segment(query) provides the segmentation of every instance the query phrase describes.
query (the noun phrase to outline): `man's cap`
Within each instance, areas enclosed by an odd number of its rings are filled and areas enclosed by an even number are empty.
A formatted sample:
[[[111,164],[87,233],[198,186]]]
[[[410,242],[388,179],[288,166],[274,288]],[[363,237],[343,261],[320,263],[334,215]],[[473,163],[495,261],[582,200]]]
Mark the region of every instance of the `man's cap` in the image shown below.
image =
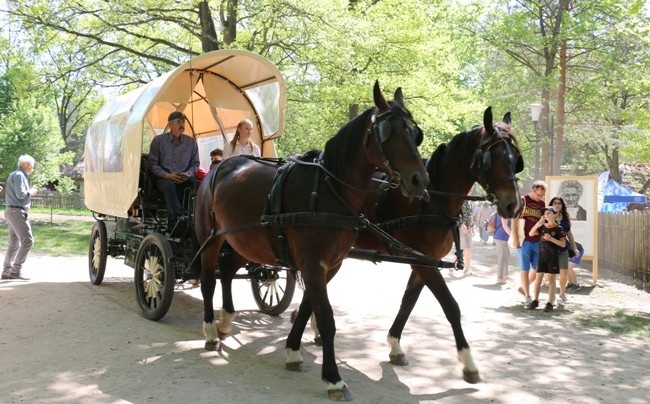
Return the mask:
[[[546,210],[549,210],[553,212],[553,213],[557,213],[557,210],[552,206],[547,206],[541,209],[541,211],[542,215]]]
[[[168,122],[175,121],[173,120],[185,119],[185,117],[183,113],[179,111],[173,111],[168,117]]]

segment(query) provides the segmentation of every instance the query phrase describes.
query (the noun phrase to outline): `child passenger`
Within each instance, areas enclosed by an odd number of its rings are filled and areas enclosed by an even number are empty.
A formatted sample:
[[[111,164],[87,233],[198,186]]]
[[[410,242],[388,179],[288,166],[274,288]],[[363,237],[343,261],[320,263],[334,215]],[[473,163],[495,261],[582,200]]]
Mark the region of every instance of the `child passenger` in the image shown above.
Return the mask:
[[[534,291],[534,299],[528,306],[529,310],[537,308],[539,304],[538,300],[541,286],[545,273],[548,273],[549,288],[548,301],[545,306],[544,312],[549,312],[553,311],[553,303],[555,299],[556,283],[556,275],[560,273],[559,262],[559,250],[566,246],[566,236],[562,227],[558,226],[556,220],[557,211],[552,205],[541,209],[542,217],[532,228],[529,233],[530,236],[540,235],[539,256],[538,268]]]

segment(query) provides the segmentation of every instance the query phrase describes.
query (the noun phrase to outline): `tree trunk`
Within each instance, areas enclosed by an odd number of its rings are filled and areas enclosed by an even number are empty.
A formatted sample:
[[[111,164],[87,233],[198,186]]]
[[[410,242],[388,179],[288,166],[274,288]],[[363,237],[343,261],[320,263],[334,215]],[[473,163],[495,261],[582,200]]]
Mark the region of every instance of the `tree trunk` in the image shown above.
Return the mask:
[[[349,121],[356,117],[359,113],[359,105],[357,104],[350,104],[348,108]]]
[[[223,29],[222,35],[223,35],[225,45],[233,43],[236,39],[237,10],[238,6],[238,0],[222,0],[220,8],[220,18]]]
[[[202,1],[198,4],[199,8],[199,17],[201,29],[201,35],[202,51],[205,53],[220,49],[215,27],[212,17],[208,2],[206,1]]]
[[[559,60],[560,76],[557,101],[557,125],[552,134],[554,137],[554,146],[552,151],[553,155],[553,165],[551,175],[562,175],[561,168],[563,160],[564,134],[565,118],[566,120],[565,102],[566,92],[567,70],[567,42],[564,38],[561,43],[560,50]],[[565,11],[569,11],[569,2],[565,2]]]

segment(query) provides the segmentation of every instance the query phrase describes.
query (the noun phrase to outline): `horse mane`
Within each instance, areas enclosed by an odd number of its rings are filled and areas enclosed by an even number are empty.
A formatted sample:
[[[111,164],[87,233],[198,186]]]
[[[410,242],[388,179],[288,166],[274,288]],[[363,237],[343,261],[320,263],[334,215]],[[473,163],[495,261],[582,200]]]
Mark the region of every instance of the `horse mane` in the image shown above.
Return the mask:
[[[470,130],[462,132],[456,135],[447,143],[440,144],[432,155],[426,168],[430,179],[432,180],[436,178],[437,173],[441,170],[439,168],[448,158],[455,158],[456,152],[458,150],[464,151],[466,153],[470,151],[473,153],[476,148],[475,140],[477,133],[483,130],[483,126],[476,126]]]
[[[365,123],[369,116],[374,110],[374,108],[370,108],[351,120],[339,129],[336,135],[335,135],[326,142],[324,152],[324,166],[339,178],[346,173],[346,169],[349,169],[351,163],[353,163],[361,141],[359,137],[365,135],[364,128]]]

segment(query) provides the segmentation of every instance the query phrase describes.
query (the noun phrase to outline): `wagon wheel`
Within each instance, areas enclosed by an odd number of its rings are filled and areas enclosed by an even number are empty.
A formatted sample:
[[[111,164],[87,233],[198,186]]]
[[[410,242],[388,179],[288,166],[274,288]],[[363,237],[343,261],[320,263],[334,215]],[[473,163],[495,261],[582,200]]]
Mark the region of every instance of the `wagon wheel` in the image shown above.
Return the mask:
[[[170,259],[173,253],[169,243],[161,233],[152,233],[144,238],[139,248],[136,256],[134,277],[137,299],[144,317],[153,321],[161,319],[169,309],[172,300],[175,281],[175,273],[170,264]]]
[[[95,285],[99,285],[102,283],[106,268],[107,252],[107,230],[104,222],[98,219],[94,224],[90,235],[88,255],[88,259],[89,275],[91,283]]]
[[[251,269],[251,285],[253,296],[258,307],[262,313],[274,316],[280,315],[287,309],[291,302],[294,294],[296,281],[296,274],[295,270],[280,267],[258,266]]]

